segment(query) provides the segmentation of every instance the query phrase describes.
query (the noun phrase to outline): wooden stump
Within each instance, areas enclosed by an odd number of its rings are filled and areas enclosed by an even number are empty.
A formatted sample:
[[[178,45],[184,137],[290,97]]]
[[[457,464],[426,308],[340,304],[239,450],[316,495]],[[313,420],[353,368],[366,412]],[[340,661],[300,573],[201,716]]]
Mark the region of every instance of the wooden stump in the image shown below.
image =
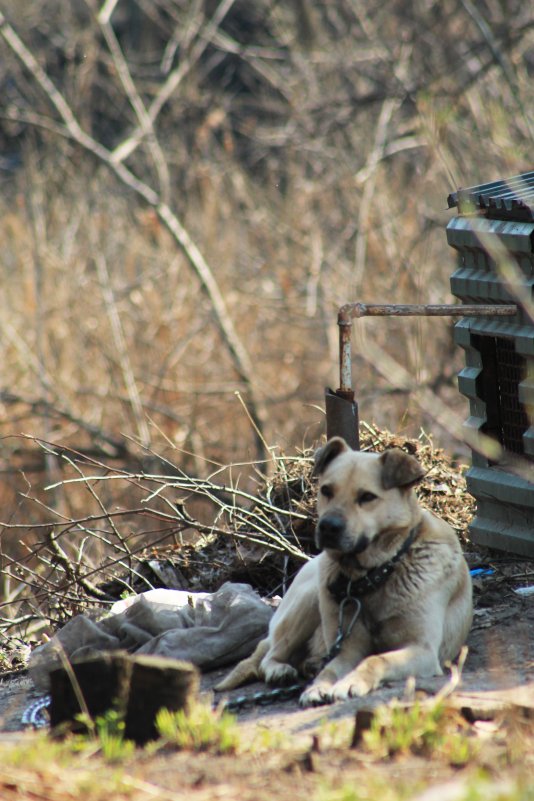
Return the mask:
[[[111,709],[116,709],[126,722],[124,736],[140,744],[157,737],[155,718],[161,707],[174,711],[186,708],[197,695],[199,686],[199,673],[195,666],[187,662],[150,655],[131,656],[122,652],[111,652],[75,661],[67,667],[58,668],[51,673],[51,696],[50,721],[53,728],[67,724],[70,731],[79,731],[87,728],[77,719],[81,713],[88,713],[93,719]]]
[[[125,733],[126,737],[140,743],[158,737],[154,719],[161,708],[166,708],[172,711],[187,710],[190,704],[198,695],[199,683],[199,674],[197,668],[190,663],[156,656],[141,655],[131,659],[133,663],[129,696],[125,720],[126,726]]]

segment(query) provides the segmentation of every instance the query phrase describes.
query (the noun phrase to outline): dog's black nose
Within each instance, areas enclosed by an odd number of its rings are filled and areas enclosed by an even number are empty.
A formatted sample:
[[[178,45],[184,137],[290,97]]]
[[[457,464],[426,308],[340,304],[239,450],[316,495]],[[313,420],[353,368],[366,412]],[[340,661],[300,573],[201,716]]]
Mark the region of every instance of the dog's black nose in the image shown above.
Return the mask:
[[[340,540],[346,529],[346,518],[341,514],[332,512],[321,517],[317,524],[316,536],[317,546],[320,548],[335,548],[339,547]]]

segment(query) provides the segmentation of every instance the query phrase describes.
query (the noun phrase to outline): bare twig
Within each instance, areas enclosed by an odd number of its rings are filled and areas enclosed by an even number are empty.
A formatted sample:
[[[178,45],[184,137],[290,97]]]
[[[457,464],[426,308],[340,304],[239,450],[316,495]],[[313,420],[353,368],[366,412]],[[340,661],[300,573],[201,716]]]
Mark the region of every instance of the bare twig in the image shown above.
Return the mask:
[[[62,566],[72,583],[79,583],[82,588],[92,597],[103,599],[107,597],[105,593],[100,590],[84,576],[80,574],[79,568],[73,564],[65,552],[60,546],[54,533],[50,531],[47,538],[49,546],[57,562]]]
[[[509,60],[499,45],[495,36],[491,28],[480,9],[470,0],[461,0],[462,4],[479,29],[494,59],[499,66],[520,112],[528,134],[531,140],[534,140],[534,128],[531,117],[525,108],[518,91],[516,78]]]
[[[144,449],[150,445],[150,434],[128,352],[122,324],[118,310],[105,258],[101,252],[95,247],[95,262],[113,337],[119,360],[124,381],[135,420],[140,443]]]
[[[219,26],[234,4],[236,0],[222,0],[212,17],[207,23],[202,36],[199,35],[196,44],[192,47],[188,58],[181,60],[178,66],[170,73],[148,109],[146,121],[141,125],[125,140],[115,148],[111,155],[112,160],[116,165],[122,162],[132,154],[142,141],[144,137],[154,124],[160,112],[186,76],[198,61],[210,43]],[[199,20],[196,24],[196,33],[200,31],[202,18],[199,14]]]
[[[365,181],[359,210],[355,254],[353,288],[357,297],[361,292],[361,283],[363,278],[366,261],[368,231],[371,208],[376,186],[377,168],[380,162],[385,148],[389,125],[394,113],[399,106],[401,101],[397,99],[387,99],[383,105],[376,126],[374,146],[367,163],[365,171]]]
[[[98,508],[98,513],[72,517],[37,498],[33,499],[50,518],[47,523],[34,524],[5,523],[5,532],[27,530],[45,534],[34,544],[25,546],[25,556],[16,558],[6,555],[3,574],[16,577],[20,592],[3,606],[13,612],[0,621],[0,630],[13,631],[16,627],[12,619],[20,619],[25,625],[39,619],[56,620],[56,606],[63,616],[68,610],[77,611],[96,599],[101,605],[110,599],[103,580],[111,578],[131,591],[134,580],[137,587],[151,585],[141,566],[147,558],[147,545],[153,550],[160,544],[176,541],[176,532],[195,531],[197,536],[245,543],[300,562],[308,558],[292,529],[292,523],[309,520],[306,514],[295,509],[288,492],[288,509],[277,506],[268,494],[255,496],[236,486],[227,486],[208,479],[129,472],[125,470],[109,473],[106,465],[95,460],[87,460],[90,467],[103,469],[104,475],[93,469],[85,472],[79,462],[66,452],[60,452],[60,458],[78,474],[48,487],[49,492],[59,486],[65,491],[80,485],[86,488]],[[118,482],[132,485],[145,496],[142,505],[122,510],[107,510],[95,485],[114,485]],[[208,501],[214,509],[212,523],[200,522],[184,508],[188,498],[195,496]],[[162,525],[154,532],[142,525],[137,535],[130,521],[135,521],[158,520]],[[301,463],[310,471],[312,461],[304,458]],[[29,617],[19,613],[22,608],[33,609]],[[54,446],[49,443],[38,443],[49,451],[54,451]],[[95,546],[102,546],[97,559]],[[116,575],[115,570],[124,570],[123,575]]]
[[[116,36],[110,23],[110,19],[115,3],[112,4],[107,0],[97,17],[101,29],[111,54],[116,70],[125,92],[134,110],[139,122],[143,137],[146,137],[158,176],[160,190],[163,202],[168,204],[170,200],[170,176],[167,161],[157,138],[153,123],[149,116],[135,84]]]

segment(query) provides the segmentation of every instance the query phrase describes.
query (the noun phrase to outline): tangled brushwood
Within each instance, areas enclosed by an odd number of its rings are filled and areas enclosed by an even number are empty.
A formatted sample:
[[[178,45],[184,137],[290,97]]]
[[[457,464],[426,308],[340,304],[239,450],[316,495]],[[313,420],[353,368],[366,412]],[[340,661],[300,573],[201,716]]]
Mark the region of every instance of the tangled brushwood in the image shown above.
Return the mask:
[[[136,593],[156,587],[213,591],[226,581],[248,582],[263,595],[282,594],[303,561],[314,552],[315,485],[313,475],[314,453],[313,448],[291,456],[273,454],[271,475],[254,472],[255,491],[244,490],[229,467],[219,483],[216,475],[203,479],[187,476],[169,462],[164,473],[112,471],[105,464],[46,446],[62,464],[62,480],[46,489],[57,501],[46,504],[47,522],[36,524],[9,524],[5,531],[24,530],[26,553],[14,556],[3,550],[2,576],[5,595],[0,625],[5,644],[13,648],[13,659],[6,658],[4,667],[10,667],[19,652],[15,643],[41,636],[42,631],[94,606],[102,607],[127,594]],[[464,539],[473,511],[473,501],[466,491],[462,470],[423,433],[418,439],[407,439],[364,423],[361,427],[361,449],[380,451],[396,445],[416,455],[428,473],[417,491],[422,505],[446,519]],[[82,505],[85,514],[71,513]]]

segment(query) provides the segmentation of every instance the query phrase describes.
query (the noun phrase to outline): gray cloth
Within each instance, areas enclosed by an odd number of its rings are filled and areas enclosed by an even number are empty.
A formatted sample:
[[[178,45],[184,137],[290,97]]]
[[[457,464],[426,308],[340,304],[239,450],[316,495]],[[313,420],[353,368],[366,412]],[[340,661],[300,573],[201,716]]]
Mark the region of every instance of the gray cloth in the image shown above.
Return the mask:
[[[49,673],[67,659],[71,660],[89,656],[102,651],[122,649],[132,653],[153,654],[190,661],[199,668],[209,670],[233,663],[251,654],[257,644],[267,633],[272,608],[262,601],[250,586],[244,584],[226,583],[214,594],[167,590],[154,590],[117,603],[111,608],[111,613],[96,620],[86,615],[77,616],[68,622],[48,643],[35,649],[29,661],[30,676],[38,689],[44,691],[49,690]]]

